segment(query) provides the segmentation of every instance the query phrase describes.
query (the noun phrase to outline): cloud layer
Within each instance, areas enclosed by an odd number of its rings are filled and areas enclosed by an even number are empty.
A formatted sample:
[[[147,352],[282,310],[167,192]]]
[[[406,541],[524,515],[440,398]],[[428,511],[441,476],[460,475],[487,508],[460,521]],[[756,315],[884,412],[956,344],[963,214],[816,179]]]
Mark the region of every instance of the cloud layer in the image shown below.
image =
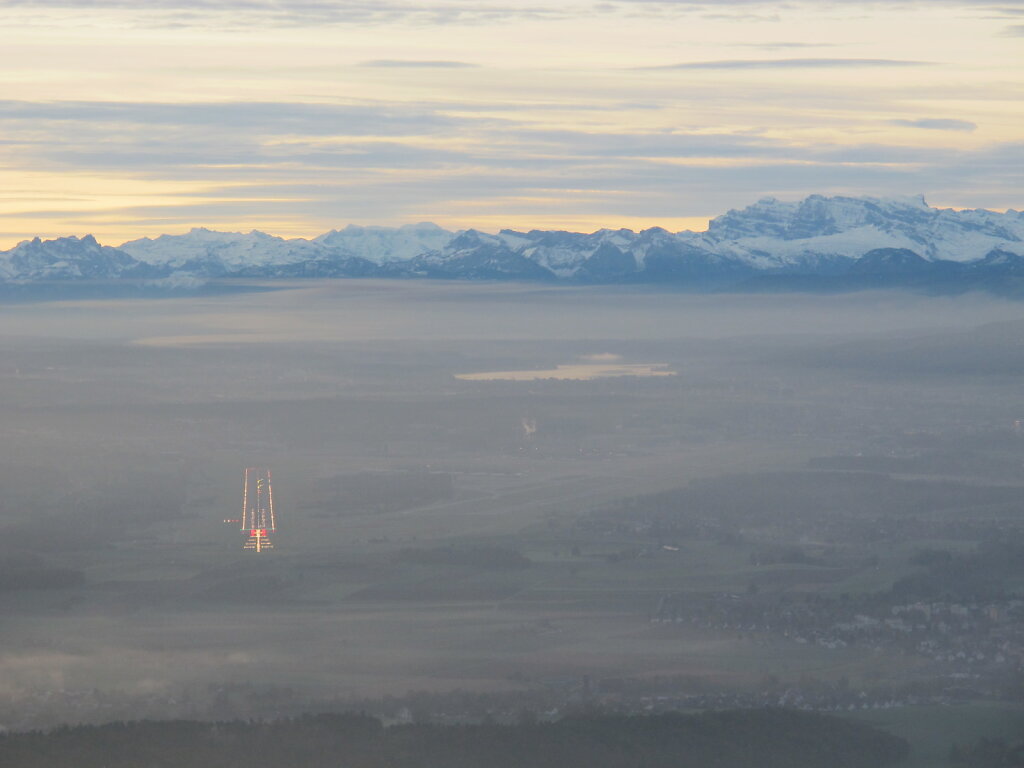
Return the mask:
[[[938,204],[1022,208],[1024,81],[1014,29],[1024,10],[1024,0],[993,4],[963,0],[878,5],[859,2],[769,4],[755,0],[709,3],[683,0],[516,4],[494,0],[335,2],[324,0],[157,0],[144,6],[127,0],[9,0],[3,9],[8,41],[4,101],[0,101],[0,246],[28,236],[94,232],[111,241],[199,225],[307,234],[350,223],[397,223],[430,219],[452,226],[699,226],[701,219],[769,194],[794,197],[813,193],[925,194]]]
[[[958,119],[942,118],[923,118],[912,120],[902,119],[892,120],[893,124],[898,125],[932,130],[955,131],[974,131],[978,126],[972,122]]]
[[[646,67],[651,70],[731,70],[754,69],[790,69],[801,68],[818,70],[822,69],[845,68],[888,67],[921,66],[930,64],[930,62],[894,59],[838,58],[780,58],[778,59],[740,59],[684,62],[672,64]]]

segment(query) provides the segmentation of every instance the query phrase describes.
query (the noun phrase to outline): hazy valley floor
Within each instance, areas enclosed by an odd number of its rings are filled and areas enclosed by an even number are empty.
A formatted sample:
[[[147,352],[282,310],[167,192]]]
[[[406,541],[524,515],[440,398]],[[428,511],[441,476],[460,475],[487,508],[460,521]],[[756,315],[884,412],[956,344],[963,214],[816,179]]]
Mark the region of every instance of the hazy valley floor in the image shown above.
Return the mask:
[[[1019,304],[980,297],[932,298],[895,293],[837,296],[698,296],[653,290],[351,281],[293,283],[279,290],[179,298],[27,302],[0,307],[0,723],[11,729],[139,717],[221,718],[296,714],[313,706],[378,705],[384,717],[480,715],[480,708],[549,710],[582,702],[623,709],[774,703],[862,712],[894,727],[919,728],[901,713],[953,706],[1000,708],[960,740],[1020,724],[1023,572],[985,566],[1024,544],[1020,376],[1024,369],[1024,311]],[[268,555],[244,554],[237,524],[243,467],[272,467],[279,529]],[[653,366],[674,375],[558,380],[467,380],[457,375],[594,365]]]

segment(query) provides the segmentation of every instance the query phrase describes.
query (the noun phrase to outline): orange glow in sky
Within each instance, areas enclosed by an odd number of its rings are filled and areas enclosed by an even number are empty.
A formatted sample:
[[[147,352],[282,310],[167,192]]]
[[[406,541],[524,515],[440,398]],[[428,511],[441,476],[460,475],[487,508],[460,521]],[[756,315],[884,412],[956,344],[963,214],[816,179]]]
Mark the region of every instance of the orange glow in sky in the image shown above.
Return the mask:
[[[809,194],[926,195],[929,200],[959,207],[1024,208],[1020,179],[1024,177],[1024,2],[915,2],[891,6],[871,3],[673,3],[633,1],[529,6],[492,2],[296,2],[163,0],[137,7],[113,0],[7,0],[0,12],[6,34],[0,109],[0,248],[29,237],[94,234],[107,244],[200,226],[307,237],[348,224],[399,224],[429,219],[449,228],[631,228],[704,229],[708,218],[768,195],[794,199]]]

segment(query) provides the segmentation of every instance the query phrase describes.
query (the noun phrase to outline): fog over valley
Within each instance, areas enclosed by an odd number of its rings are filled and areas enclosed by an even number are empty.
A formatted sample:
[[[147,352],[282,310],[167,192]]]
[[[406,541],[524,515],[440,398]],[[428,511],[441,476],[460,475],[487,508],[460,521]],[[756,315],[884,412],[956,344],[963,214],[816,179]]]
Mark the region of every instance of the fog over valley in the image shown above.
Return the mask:
[[[955,711],[960,726],[912,751],[923,760],[980,736],[1005,736],[1021,724],[1024,441],[1018,379],[1024,370],[1024,320],[1018,303],[975,295],[944,299],[890,291],[841,295],[695,295],[654,288],[331,280],[247,285],[245,290],[204,296],[7,303],[2,309],[0,476],[0,724],[11,730],[140,718],[245,719],[360,710],[390,722],[542,722],[575,711],[624,712],[776,706],[848,714],[914,741],[918,721]],[[244,467],[271,468],[277,524],[271,552],[245,552],[238,527]]]

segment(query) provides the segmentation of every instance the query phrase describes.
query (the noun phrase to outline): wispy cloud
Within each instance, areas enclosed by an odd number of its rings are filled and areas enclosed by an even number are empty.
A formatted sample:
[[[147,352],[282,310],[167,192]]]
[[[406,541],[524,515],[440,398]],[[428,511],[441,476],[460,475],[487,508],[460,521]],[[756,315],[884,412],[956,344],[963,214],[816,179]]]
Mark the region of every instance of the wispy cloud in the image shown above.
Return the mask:
[[[1017,25],[1011,25],[1006,27],[1001,31],[1000,36],[1007,37],[1024,37],[1024,24]]]
[[[889,124],[910,127],[933,130],[952,131],[973,131],[978,127],[975,123],[965,120],[946,118],[924,118],[915,120],[905,119],[899,119],[891,120]]]
[[[363,62],[358,66],[374,68],[437,68],[444,69],[467,68],[477,68],[479,65],[467,62],[447,60],[416,60],[394,59],[378,59]]]
[[[482,24],[514,19],[559,19],[569,17],[580,10],[542,4],[531,5],[495,0],[484,2],[477,0],[440,0],[436,2],[419,2],[415,0],[213,0],[150,0],[143,4],[134,0],[4,0],[4,9],[26,8],[35,11],[113,11],[126,14],[137,25],[153,24],[184,29],[207,26],[214,22],[236,28],[254,24],[286,27],[326,25],[377,25],[404,22],[423,25]]]
[[[910,60],[863,58],[784,58],[782,59],[732,59],[696,61],[641,67],[635,69],[650,70],[740,70],[805,68],[814,69],[928,66],[933,62]]]
[[[740,43],[736,47],[752,48],[764,50],[793,49],[823,48],[832,47],[836,47],[836,44],[825,42],[812,42],[814,43],[791,41],[779,41],[775,42]]]
[[[1024,160],[1021,147],[999,146],[975,154],[920,150],[909,164],[873,161],[893,160],[886,148],[822,148],[815,161],[809,149],[790,157],[754,158],[741,165],[680,165],[640,162],[633,158],[608,158],[601,165],[553,158],[530,166],[507,163],[481,164],[468,159],[459,167],[473,167],[473,173],[453,173],[448,169],[421,169],[401,177],[368,169],[307,169],[269,178],[259,175],[240,185],[244,177],[228,176],[222,191],[206,190],[200,195],[182,195],[177,204],[143,205],[78,214],[84,229],[91,216],[98,223],[116,214],[126,221],[156,221],[163,231],[229,219],[265,228],[275,221],[306,222],[309,234],[350,221],[391,223],[421,219],[456,220],[465,215],[459,201],[472,200],[474,214],[529,225],[531,217],[587,214],[596,225],[615,222],[621,216],[664,218],[716,213],[768,194],[797,197],[812,189],[824,193],[867,194],[912,194],[926,188],[933,197],[958,200],[967,205],[998,207],[1019,178]],[[463,219],[459,226],[472,224],[472,219]]]
[[[104,124],[165,126],[174,129],[186,129],[190,126],[204,126],[218,133],[241,136],[256,134],[351,135],[391,136],[432,133],[445,129],[451,121],[434,111],[396,105],[367,106],[270,102],[167,103],[153,102],[37,102],[0,100],[0,122],[38,123],[42,121],[100,126]]]
[[[288,27],[331,25],[384,25],[398,23],[441,26],[490,24],[519,19],[540,20],[578,19],[582,16],[623,16],[661,18],[674,15],[698,13],[702,18],[730,21],[782,21],[780,13],[816,5],[808,0],[782,5],[761,0],[612,0],[605,2],[586,0],[569,0],[565,3],[519,3],[508,0],[276,0],[148,0],[145,4],[134,0],[3,0],[3,10],[27,9],[33,12],[79,12],[89,14],[113,11],[124,15],[122,21],[137,26],[156,26],[163,29],[215,28],[219,30],[247,28],[254,25]],[[904,6],[928,8],[937,5],[969,8],[1011,15],[1024,4],[1024,0],[1001,0],[1000,7],[993,7],[992,0],[904,0]],[[829,5],[859,7],[864,5],[863,0],[833,0]]]
[[[1019,146],[990,147],[980,154],[942,148],[804,143],[746,133],[685,131],[667,133],[550,129],[529,122],[446,115],[425,107],[399,109],[391,105],[340,106],[296,104],[36,104],[0,101],[0,131],[10,143],[0,147],[2,164],[55,176],[124,173],[162,183],[176,179],[201,191],[170,192],[161,199],[78,211],[75,221],[163,222],[170,228],[226,219],[261,226],[268,221],[308,222],[309,232],[337,224],[339,210],[350,221],[376,222],[465,216],[465,201],[472,201],[472,211],[496,215],[505,211],[522,219],[533,214],[577,216],[582,209],[594,219],[622,216],[669,217],[704,213],[693,208],[696,200],[711,213],[766,194],[805,194],[808,190],[901,193],[921,190],[973,204],[999,204],[973,195],[983,184],[1006,195],[1024,170],[1024,154]],[[67,200],[56,200],[18,212],[25,220],[70,219]]]
[[[11,100],[0,102],[0,183],[7,220],[64,221],[70,211],[125,227],[165,216],[185,224],[216,221],[337,223],[334,217],[379,222],[435,217],[472,224],[477,211],[547,216],[552,211],[616,222],[615,215],[666,217],[715,212],[767,194],[843,191],[882,194],[920,191],[963,204],[1020,207],[1021,152],[1008,150],[1022,78],[1010,45],[985,45],[1004,26],[1019,38],[1024,0],[903,0],[889,4],[849,0],[770,2],[766,0],[567,0],[562,4],[507,0],[73,0],[0,0],[12,56],[4,87]],[[968,100],[977,105],[993,155],[972,154],[974,123],[911,107]],[[898,37],[874,35],[879,28],[906,29],[921,19],[935,35],[910,51]],[[117,103],[88,100],[117,92]]]

